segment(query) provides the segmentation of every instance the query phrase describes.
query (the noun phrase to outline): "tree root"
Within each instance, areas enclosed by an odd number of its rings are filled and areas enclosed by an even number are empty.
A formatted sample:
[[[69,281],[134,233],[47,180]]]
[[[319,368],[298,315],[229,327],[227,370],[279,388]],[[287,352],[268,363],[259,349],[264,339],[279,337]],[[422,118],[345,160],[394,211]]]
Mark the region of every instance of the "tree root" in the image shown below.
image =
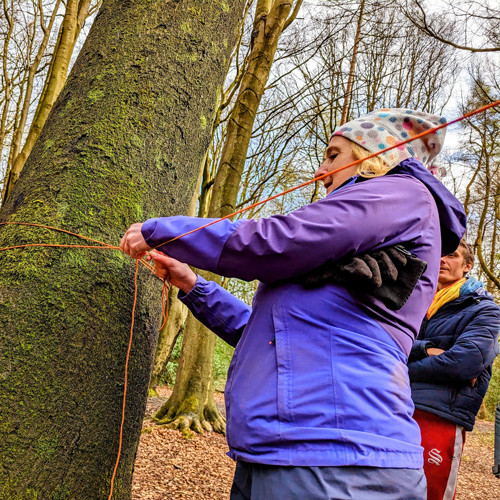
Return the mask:
[[[152,420],[158,425],[166,426],[167,428],[181,431],[185,437],[193,437],[190,430],[202,435],[204,431],[213,432],[217,432],[225,435],[225,431],[226,423],[224,418],[220,412],[214,416],[214,412],[210,412],[211,420],[201,419],[196,413],[184,413],[177,415],[173,418],[166,417],[162,419],[153,418]]]

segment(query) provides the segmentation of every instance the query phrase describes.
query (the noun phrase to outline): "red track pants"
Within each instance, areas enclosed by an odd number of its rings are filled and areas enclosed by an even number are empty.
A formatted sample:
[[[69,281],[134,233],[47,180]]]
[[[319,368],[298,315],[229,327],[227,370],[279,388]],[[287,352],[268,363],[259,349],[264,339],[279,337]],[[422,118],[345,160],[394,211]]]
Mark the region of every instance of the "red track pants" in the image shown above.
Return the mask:
[[[459,425],[431,413],[415,409],[414,417],[420,427],[422,438],[422,445],[424,449],[424,470],[427,481],[427,500],[454,500],[457,478],[465,439],[465,430]]]

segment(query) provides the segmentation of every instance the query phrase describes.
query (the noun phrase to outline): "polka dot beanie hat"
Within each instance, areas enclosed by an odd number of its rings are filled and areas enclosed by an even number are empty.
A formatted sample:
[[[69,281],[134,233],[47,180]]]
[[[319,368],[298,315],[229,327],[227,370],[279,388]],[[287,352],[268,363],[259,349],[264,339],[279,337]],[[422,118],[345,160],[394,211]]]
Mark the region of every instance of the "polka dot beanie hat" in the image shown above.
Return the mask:
[[[445,118],[423,112],[400,108],[389,108],[376,111],[346,123],[334,131],[332,136],[342,136],[356,143],[372,153],[379,151],[403,141],[446,122]],[[440,151],[443,145],[445,134],[444,128],[398,147],[382,154],[386,163],[393,167],[405,159],[412,157],[416,158],[425,166],[429,165]]]

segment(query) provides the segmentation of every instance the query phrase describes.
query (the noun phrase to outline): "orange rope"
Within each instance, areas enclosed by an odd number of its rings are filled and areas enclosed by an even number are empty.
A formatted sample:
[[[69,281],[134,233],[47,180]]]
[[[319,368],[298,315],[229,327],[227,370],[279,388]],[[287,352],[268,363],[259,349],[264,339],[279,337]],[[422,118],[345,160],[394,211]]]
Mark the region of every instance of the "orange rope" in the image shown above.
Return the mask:
[[[109,499],[111,499],[114,488],[114,483],[120,459],[123,440],[123,431],[125,418],[126,398],[128,378],[128,367],[133,337],[133,331],[135,319],[135,314],[137,302],[137,283],[139,263],[147,268],[154,273],[155,269],[153,265],[142,259],[136,259],[136,266],[134,278],[134,298],[131,324],[129,340],[125,364],[125,375],[121,423],[119,437],[119,445],[117,457],[111,480]],[[37,243],[18,245],[0,248],[0,251],[31,247],[50,247],[73,248],[102,249],[101,250],[121,250],[120,248],[92,238],[55,227],[38,224],[22,222],[1,222],[0,225],[10,225],[31,226],[60,232],[99,244],[97,245],[81,245],[59,244],[45,244]],[[170,288],[169,284],[163,279],[163,283],[162,300],[166,296],[166,300],[162,309],[163,323],[161,328],[163,328],[168,318],[168,291]]]
[[[468,113],[461,117],[416,135],[411,138],[372,154],[364,158],[300,184],[296,186],[227,215],[169,240],[155,247],[162,246],[221,221],[247,211],[300,188],[355,165],[365,160],[376,156],[429,134],[500,104],[499,100]],[[108,500],[112,498],[114,483],[120,459],[123,440],[123,432],[125,417],[127,385],[128,379],[128,367],[133,337],[133,331],[137,301],[137,283],[139,262],[154,272],[154,267],[141,259],[136,259],[136,266],[134,278],[134,299],[129,340],[125,364],[125,374],[121,424],[120,429],[118,454],[111,480],[110,492]],[[67,245],[45,244],[31,244],[0,248],[0,251],[17,248],[32,247],[36,246],[89,248],[108,249],[120,249],[120,248],[94,239],[58,228],[31,223],[17,222],[1,222],[0,225],[22,225],[40,227],[72,235],[98,244],[101,246]],[[164,322],[161,328],[164,327],[168,314],[168,296],[166,292],[169,288],[165,280],[161,297],[165,302],[163,313]]]
[[[163,330],[168,318],[169,306],[169,297],[170,287],[171,289],[170,283],[168,283],[164,278],[163,283],[162,295],[163,309],[162,307],[163,322],[160,328],[160,331]]]
[[[39,224],[23,222],[0,222],[0,225],[13,225],[30,226],[59,232],[99,244],[100,245],[80,245],[58,244],[26,244],[0,248],[0,251],[2,251],[20,248],[33,247],[50,247],[73,248],[105,249],[121,250],[120,246],[115,246],[83,235],[59,228],[51,226]],[[141,259],[139,263],[154,273],[154,267],[146,261]]]
[[[31,247],[51,247],[74,248],[79,248],[98,249],[102,249],[111,250],[120,249],[119,247],[115,247],[107,245],[106,246],[92,245],[81,245],[59,244],[43,244],[37,243],[39,244],[26,244],[0,248],[0,251],[22,248]]]
[[[119,249],[119,247],[113,246],[104,242],[82,235],[75,233],[62,229],[50,226],[40,224],[23,222],[0,222],[0,225],[20,225],[37,227],[51,230],[67,234],[83,239],[97,243],[104,246],[109,247],[116,249]]]
[[[216,219],[206,224],[184,233],[154,247],[155,248],[165,245],[174,241],[224,220],[240,214],[284,195],[306,186],[319,181],[326,177],[358,164],[366,160],[374,157],[420,138],[424,136],[435,132],[443,128],[447,127],[464,119],[485,111],[490,108],[500,105],[500,99],[494,102],[481,107],[451,121],[425,131],[418,134],[408,139],[369,155],[364,158],[355,161],[351,163],[304,182],[289,189],[243,208],[221,218]]]
[[[122,417],[120,429],[118,454],[111,480],[110,492],[108,500],[112,498],[114,486],[114,482],[120,460],[123,437],[123,432],[125,417],[126,398],[128,377],[128,367],[133,337],[133,330],[135,318],[135,312],[137,301],[137,281],[139,265],[139,259],[136,259],[136,266],[134,278],[134,284],[135,288],[134,293],[134,300],[132,312],[131,326],[125,366],[124,389],[122,411]]]

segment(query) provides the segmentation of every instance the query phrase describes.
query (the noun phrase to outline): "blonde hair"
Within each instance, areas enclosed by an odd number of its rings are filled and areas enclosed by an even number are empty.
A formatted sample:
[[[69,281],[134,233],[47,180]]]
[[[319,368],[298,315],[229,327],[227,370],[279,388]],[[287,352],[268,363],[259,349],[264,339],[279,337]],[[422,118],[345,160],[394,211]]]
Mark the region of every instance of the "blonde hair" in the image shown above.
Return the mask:
[[[381,155],[379,155],[368,159],[358,164],[356,173],[361,176],[367,178],[372,178],[382,176],[386,174],[393,167],[386,163]],[[352,153],[356,160],[360,160],[372,154],[367,150],[354,142],[350,141]]]

